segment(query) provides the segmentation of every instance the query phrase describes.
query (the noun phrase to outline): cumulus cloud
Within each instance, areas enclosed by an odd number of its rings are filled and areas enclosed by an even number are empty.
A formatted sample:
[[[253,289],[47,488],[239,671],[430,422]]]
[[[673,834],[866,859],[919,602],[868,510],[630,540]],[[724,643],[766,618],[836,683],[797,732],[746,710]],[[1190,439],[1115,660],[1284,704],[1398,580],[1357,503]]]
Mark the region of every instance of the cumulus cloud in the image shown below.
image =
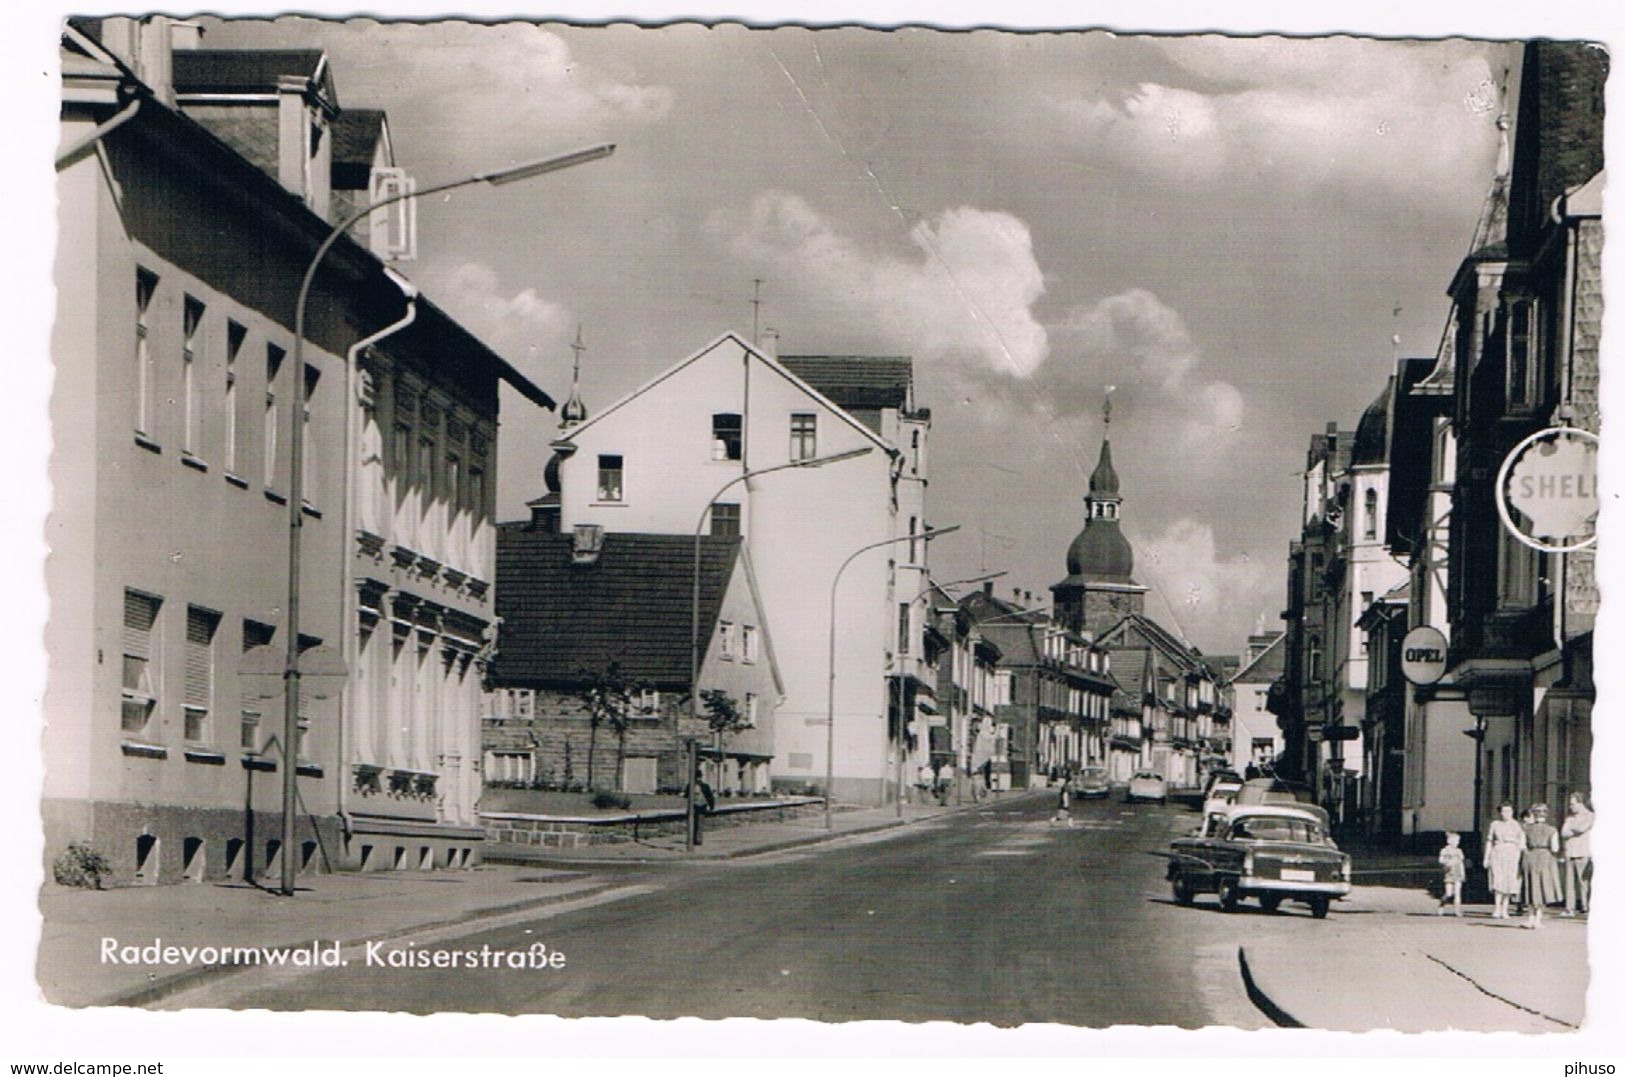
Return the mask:
[[[1149,539],[1135,539],[1136,572],[1152,590],[1151,602],[1165,607],[1164,611],[1147,610],[1159,619],[1164,612],[1172,619],[1170,623],[1195,643],[1230,636],[1235,624],[1249,622],[1258,612],[1279,609],[1280,598],[1272,591],[1278,567],[1242,552],[1231,557],[1220,557],[1211,525],[1182,517]]]
[[[1125,405],[1175,420],[1158,426],[1182,448],[1201,446],[1211,449],[1225,443],[1241,430],[1246,407],[1241,393],[1227,382],[1201,377],[1201,353],[1182,316],[1147,289],[1134,288],[1073,309],[1051,328],[1055,343],[1054,353],[1040,372],[1051,406],[1061,416],[1090,413],[1098,409],[1109,385],[1119,392]]]
[[[1342,37],[1307,40],[1213,37],[1171,39],[1157,44],[1189,85],[1143,81],[1125,92],[1057,100],[1056,109],[1072,121],[1072,136],[1130,169],[1170,177],[1255,183],[1265,175],[1303,189],[1329,184],[1380,189],[1410,197],[1458,199],[1462,180],[1482,173],[1493,156],[1498,71],[1491,71],[1490,45],[1464,42],[1426,42],[1415,46]]]
[[[534,379],[541,377],[541,357],[561,353],[573,332],[573,320],[565,306],[540,296],[531,287],[510,293],[505,291],[494,269],[482,263],[466,261],[440,273],[432,273],[425,279],[425,294],[521,371]]]
[[[907,234],[913,250],[908,257],[876,249],[841,231],[798,194],[772,190],[758,196],[745,214],[715,212],[706,225],[712,240],[735,255],[768,270],[780,287],[861,331],[879,347],[897,348],[928,362],[939,360],[1019,377],[1028,375],[1048,356],[1048,335],[1030,309],[1044,291],[1044,278],[1034,255],[1028,225],[1010,214],[962,206],[917,223]]]

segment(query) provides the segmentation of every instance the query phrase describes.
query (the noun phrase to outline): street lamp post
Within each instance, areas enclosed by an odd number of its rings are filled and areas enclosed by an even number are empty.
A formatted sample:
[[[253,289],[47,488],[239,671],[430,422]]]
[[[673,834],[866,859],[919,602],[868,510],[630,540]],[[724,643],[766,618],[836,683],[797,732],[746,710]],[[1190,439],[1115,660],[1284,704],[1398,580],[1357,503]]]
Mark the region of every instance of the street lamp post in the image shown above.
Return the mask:
[[[830,594],[827,715],[826,776],[824,813],[826,830],[833,830],[832,802],[833,794],[835,737],[834,700],[836,674],[835,655],[836,633],[836,601],[839,584],[844,571],[859,555],[870,550],[899,542],[914,540],[928,542],[932,539],[959,530],[960,524],[941,528],[929,529],[919,534],[897,536],[870,543],[855,550],[841,564],[832,582]]]
[[[616,148],[611,144],[600,145],[471,176],[413,191],[404,190],[372,202],[350,213],[329,231],[307,265],[297,295],[294,315],[292,361],[293,404],[289,417],[290,439],[288,571],[283,745],[282,822],[280,894],[292,895],[298,866],[295,859],[298,737],[298,709],[300,690],[300,564],[303,517],[303,450],[305,390],[303,350],[307,304],[314,278],[324,258],[339,238],[363,217],[387,205],[479,183],[500,186],[609,156]]]
[[[690,695],[690,717],[699,720],[700,593],[701,540],[706,521],[719,497],[734,485],[773,472],[794,469],[817,468],[867,455],[873,451],[872,445],[828,455],[792,461],[761,468],[745,470],[726,481],[706,503],[699,516],[694,533],[692,571]],[[685,851],[692,851],[694,832],[694,775],[691,771],[687,778],[685,795],[688,824],[685,829]]]

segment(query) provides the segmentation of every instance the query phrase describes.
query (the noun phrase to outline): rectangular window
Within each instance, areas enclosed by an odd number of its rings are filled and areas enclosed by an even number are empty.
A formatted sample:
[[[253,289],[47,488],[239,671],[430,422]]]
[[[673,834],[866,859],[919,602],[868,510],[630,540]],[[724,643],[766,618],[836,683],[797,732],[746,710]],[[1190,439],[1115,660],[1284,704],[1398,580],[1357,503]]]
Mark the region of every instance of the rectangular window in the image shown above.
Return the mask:
[[[911,603],[904,602],[898,604],[898,643],[897,647],[899,655],[906,655],[910,653],[911,620]]]
[[[745,696],[743,712],[744,723],[748,727],[754,728],[757,724],[758,718],[758,696],[754,693],[747,692]]]
[[[185,740],[191,743],[206,743],[210,737],[209,718],[212,707],[214,660],[214,640],[219,621],[219,614],[190,605],[187,610],[183,704]]]
[[[448,452],[445,465],[446,502],[450,513],[454,515],[463,509],[464,485],[462,466],[460,456]]]
[[[149,338],[149,312],[158,281],[157,275],[138,267],[136,273],[135,355],[137,383],[137,411],[135,419],[135,432],[149,436],[153,431],[152,423],[155,388],[155,375]]]
[[[436,445],[434,439],[420,434],[417,444],[417,456],[415,468],[415,476],[418,488],[426,498],[431,499],[435,496],[436,488]]]
[[[227,473],[235,473],[237,466],[237,445],[238,435],[237,360],[246,337],[245,327],[233,321],[228,321],[227,326],[224,404],[224,466]]]
[[[710,534],[714,537],[738,537],[741,533],[740,506],[736,503],[717,503],[712,506],[710,514]]]
[[[205,306],[202,302],[189,295],[184,297],[182,345],[183,451],[195,457],[200,454],[201,438],[201,403],[199,399],[201,387],[198,381],[197,351]]]
[[[391,449],[391,470],[396,481],[398,492],[403,493],[411,486],[411,456],[412,434],[411,426],[404,422],[398,422],[394,425]]]
[[[1510,409],[1526,409],[1538,403],[1536,376],[1538,369],[1537,335],[1535,301],[1529,298],[1517,298],[1508,301],[1506,335],[1506,398]]]
[[[318,499],[317,481],[321,472],[319,465],[316,442],[313,436],[311,422],[312,402],[320,380],[320,371],[315,367],[307,364],[304,373],[304,399],[301,417],[301,496],[303,504],[309,506],[314,505]]]
[[[276,383],[285,355],[284,350],[273,344],[267,344],[265,391],[263,472],[264,486],[269,489],[275,489],[277,474],[278,434],[279,412],[277,398]]]
[[[733,660],[735,656],[736,637],[734,623],[723,621],[718,624],[719,648],[720,657],[725,660]]]
[[[468,509],[476,518],[483,518],[486,513],[486,483],[484,467],[476,463],[470,466],[468,473],[467,493]]]
[[[598,475],[597,496],[600,501],[618,502],[623,500],[624,482],[623,457],[619,455],[599,455],[598,460]]]
[[[639,714],[647,716],[655,716],[659,714],[661,704],[659,691],[651,689],[642,689],[639,694],[637,709]]]
[[[809,460],[817,456],[817,415],[810,413],[792,413],[790,420],[790,460],[795,461]]]
[[[153,669],[153,636],[162,598],[126,588],[124,595],[124,605],[122,639],[122,713],[121,726],[124,732],[135,733],[145,731],[157,702],[156,687],[158,680]]]
[[[512,690],[512,704],[514,717],[528,721],[534,717],[534,691],[529,689]]]
[[[259,752],[262,745],[260,728],[263,715],[261,698],[245,684],[241,692],[239,718],[239,744],[242,749],[251,752]],[[245,618],[242,625],[242,649],[244,654],[257,647],[269,647],[275,636],[275,627]]]
[[[757,662],[759,655],[759,641],[760,635],[755,625],[742,625],[741,630],[741,650],[743,662],[752,663]]]
[[[718,461],[739,461],[742,457],[742,427],[741,416],[736,413],[717,413],[712,416],[712,459]]]

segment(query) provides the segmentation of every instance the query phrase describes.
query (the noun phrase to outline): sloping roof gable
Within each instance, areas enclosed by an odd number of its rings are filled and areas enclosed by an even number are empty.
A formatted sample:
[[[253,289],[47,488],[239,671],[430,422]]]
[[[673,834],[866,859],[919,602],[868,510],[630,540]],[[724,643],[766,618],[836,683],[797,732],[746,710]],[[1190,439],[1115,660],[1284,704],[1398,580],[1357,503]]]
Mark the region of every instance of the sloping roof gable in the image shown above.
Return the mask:
[[[582,672],[617,662],[628,677],[661,688],[686,689],[690,678],[694,540],[692,536],[622,533],[605,533],[599,558],[589,564],[576,564],[572,555],[574,535],[533,531],[527,522],[499,525],[496,581],[497,611],[502,620],[498,654],[493,664],[492,682],[515,686],[571,687],[582,682]],[[700,631],[702,664],[740,555],[740,539],[701,536]]]

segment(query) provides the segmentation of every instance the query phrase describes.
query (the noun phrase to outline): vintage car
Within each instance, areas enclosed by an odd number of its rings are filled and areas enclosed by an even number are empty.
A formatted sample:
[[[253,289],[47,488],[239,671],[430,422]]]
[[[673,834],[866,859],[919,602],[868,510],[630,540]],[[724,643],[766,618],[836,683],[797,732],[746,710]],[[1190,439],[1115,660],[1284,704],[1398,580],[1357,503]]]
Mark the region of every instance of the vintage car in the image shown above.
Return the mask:
[[[1235,797],[1243,787],[1243,778],[1233,771],[1222,770],[1213,772],[1208,781],[1204,792],[1203,815],[1222,810],[1234,801]]]
[[[1125,800],[1129,803],[1140,801],[1155,801],[1166,805],[1168,794],[1167,785],[1162,775],[1149,771],[1139,771],[1132,775],[1126,789]]]
[[[1110,783],[1108,773],[1104,767],[1087,767],[1079,772],[1074,784],[1076,795],[1079,799],[1096,798],[1104,798],[1110,796]]]
[[[1339,851],[1327,832],[1325,811],[1306,805],[1264,804],[1234,806],[1207,816],[1197,834],[1172,842],[1167,873],[1176,902],[1190,905],[1198,893],[1216,892],[1221,909],[1232,913],[1243,898],[1256,897],[1265,910],[1274,912],[1284,900],[1304,901],[1317,919],[1326,917],[1331,901],[1351,891],[1352,865],[1349,855]]]

